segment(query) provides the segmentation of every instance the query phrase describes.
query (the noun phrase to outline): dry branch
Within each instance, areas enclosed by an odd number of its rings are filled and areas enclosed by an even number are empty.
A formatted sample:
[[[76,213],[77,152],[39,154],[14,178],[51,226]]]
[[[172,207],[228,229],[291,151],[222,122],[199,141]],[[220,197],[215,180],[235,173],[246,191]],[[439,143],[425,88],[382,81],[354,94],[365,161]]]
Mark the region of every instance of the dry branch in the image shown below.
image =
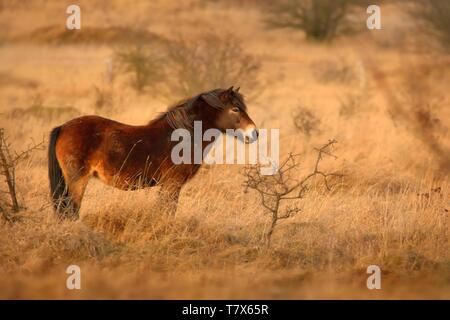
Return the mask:
[[[331,140],[320,148],[316,148],[317,156],[312,172],[300,179],[295,178],[295,172],[299,165],[299,155],[295,154],[289,154],[287,158],[281,163],[279,169],[275,174],[270,176],[261,174],[260,165],[252,166],[247,166],[244,171],[246,190],[253,189],[259,193],[262,205],[271,216],[271,223],[269,229],[266,234],[266,240],[267,246],[270,246],[271,237],[278,221],[282,219],[286,219],[291,217],[301,210],[295,206],[288,206],[283,210],[281,207],[282,203],[291,200],[300,199],[304,197],[309,188],[309,183],[313,178],[318,176],[322,177],[327,190],[331,190],[328,179],[332,176],[340,176],[340,174],[334,173],[326,173],[319,168],[320,163],[324,155],[335,157],[329,150],[337,141]]]
[[[32,145],[25,150],[19,153],[15,152],[13,156],[10,150],[10,146],[7,142],[3,128],[0,128],[0,175],[4,176],[8,189],[7,193],[9,194],[11,201],[10,207],[13,212],[18,212],[20,209],[19,203],[17,199],[16,185],[15,174],[15,170],[18,163],[29,156],[31,152],[37,149],[43,149],[44,145],[44,140],[37,144],[33,142]],[[4,206],[1,206],[0,210],[2,214],[9,222],[10,216]]]

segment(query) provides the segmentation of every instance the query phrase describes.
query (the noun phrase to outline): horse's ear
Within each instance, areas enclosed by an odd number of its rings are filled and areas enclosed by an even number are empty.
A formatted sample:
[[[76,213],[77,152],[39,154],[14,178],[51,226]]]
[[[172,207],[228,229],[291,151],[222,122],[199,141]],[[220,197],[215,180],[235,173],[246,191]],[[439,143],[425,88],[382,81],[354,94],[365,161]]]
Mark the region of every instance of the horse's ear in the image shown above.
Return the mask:
[[[210,93],[204,93],[206,94],[202,94],[201,97],[206,103],[212,107],[220,109],[224,108],[223,107],[223,103],[217,96],[217,95]]]
[[[228,94],[231,94],[233,91],[233,87],[235,86],[232,86],[226,90],[227,95]]]
[[[236,90],[235,88],[235,92],[238,93],[240,88],[239,86]]]

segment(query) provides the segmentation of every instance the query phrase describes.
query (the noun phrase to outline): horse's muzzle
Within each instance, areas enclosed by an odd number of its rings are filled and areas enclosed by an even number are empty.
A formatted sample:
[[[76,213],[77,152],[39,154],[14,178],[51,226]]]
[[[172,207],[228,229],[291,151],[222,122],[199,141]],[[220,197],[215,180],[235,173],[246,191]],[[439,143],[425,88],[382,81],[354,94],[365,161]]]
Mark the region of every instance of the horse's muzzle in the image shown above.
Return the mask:
[[[250,128],[252,129],[247,129],[244,133],[244,140],[247,144],[255,142],[258,138],[259,134],[258,130],[255,128]]]

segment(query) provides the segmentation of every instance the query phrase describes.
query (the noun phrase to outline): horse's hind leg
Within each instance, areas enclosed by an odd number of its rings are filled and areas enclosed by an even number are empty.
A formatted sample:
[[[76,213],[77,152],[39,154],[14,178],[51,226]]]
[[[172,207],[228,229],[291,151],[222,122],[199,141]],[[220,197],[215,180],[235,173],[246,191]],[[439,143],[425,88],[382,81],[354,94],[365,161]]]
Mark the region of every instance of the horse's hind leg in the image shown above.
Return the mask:
[[[79,211],[81,206],[81,202],[87,185],[90,178],[90,175],[85,175],[69,182],[68,187],[68,192],[70,197],[71,207],[71,213],[68,218],[78,219],[79,215]]]
[[[82,176],[79,175],[75,177],[65,177],[67,185],[67,195],[59,210],[60,216],[62,218],[66,218],[74,220],[77,220],[79,216],[79,211],[81,206],[81,202],[87,185],[90,177],[91,176],[87,174]]]

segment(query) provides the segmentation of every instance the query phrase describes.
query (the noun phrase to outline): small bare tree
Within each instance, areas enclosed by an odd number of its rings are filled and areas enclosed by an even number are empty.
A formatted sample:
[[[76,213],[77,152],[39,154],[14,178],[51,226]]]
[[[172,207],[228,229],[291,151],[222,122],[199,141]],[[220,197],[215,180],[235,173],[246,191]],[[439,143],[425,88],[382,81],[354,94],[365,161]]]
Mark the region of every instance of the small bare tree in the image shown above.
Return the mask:
[[[19,153],[15,153],[12,155],[10,151],[10,146],[5,138],[4,129],[0,127],[0,173],[5,179],[8,189],[6,192],[10,197],[11,204],[10,205],[12,212],[17,212],[20,210],[20,206],[17,197],[15,175],[15,169],[18,163],[22,160],[29,156],[32,151],[36,149],[43,149],[44,141],[37,144],[33,143],[33,145],[29,147],[25,150]],[[0,205],[0,212],[6,220],[10,221],[12,218],[8,213],[6,206]]]
[[[341,176],[337,173],[326,173],[320,170],[319,165],[324,155],[328,155],[336,158],[329,150],[337,141],[331,139],[328,143],[317,149],[317,156],[313,171],[300,179],[295,177],[295,172],[299,165],[299,155],[289,154],[287,158],[281,163],[277,172],[273,175],[262,175],[260,171],[260,166],[247,166],[244,171],[246,192],[249,188],[255,190],[259,193],[262,205],[271,217],[271,222],[268,230],[265,236],[266,243],[269,248],[271,241],[271,237],[279,220],[288,219],[300,211],[298,207],[294,205],[283,205],[287,202],[298,199],[303,199],[309,189],[311,180],[318,176],[322,177],[326,188],[330,190],[328,178],[332,176]]]

